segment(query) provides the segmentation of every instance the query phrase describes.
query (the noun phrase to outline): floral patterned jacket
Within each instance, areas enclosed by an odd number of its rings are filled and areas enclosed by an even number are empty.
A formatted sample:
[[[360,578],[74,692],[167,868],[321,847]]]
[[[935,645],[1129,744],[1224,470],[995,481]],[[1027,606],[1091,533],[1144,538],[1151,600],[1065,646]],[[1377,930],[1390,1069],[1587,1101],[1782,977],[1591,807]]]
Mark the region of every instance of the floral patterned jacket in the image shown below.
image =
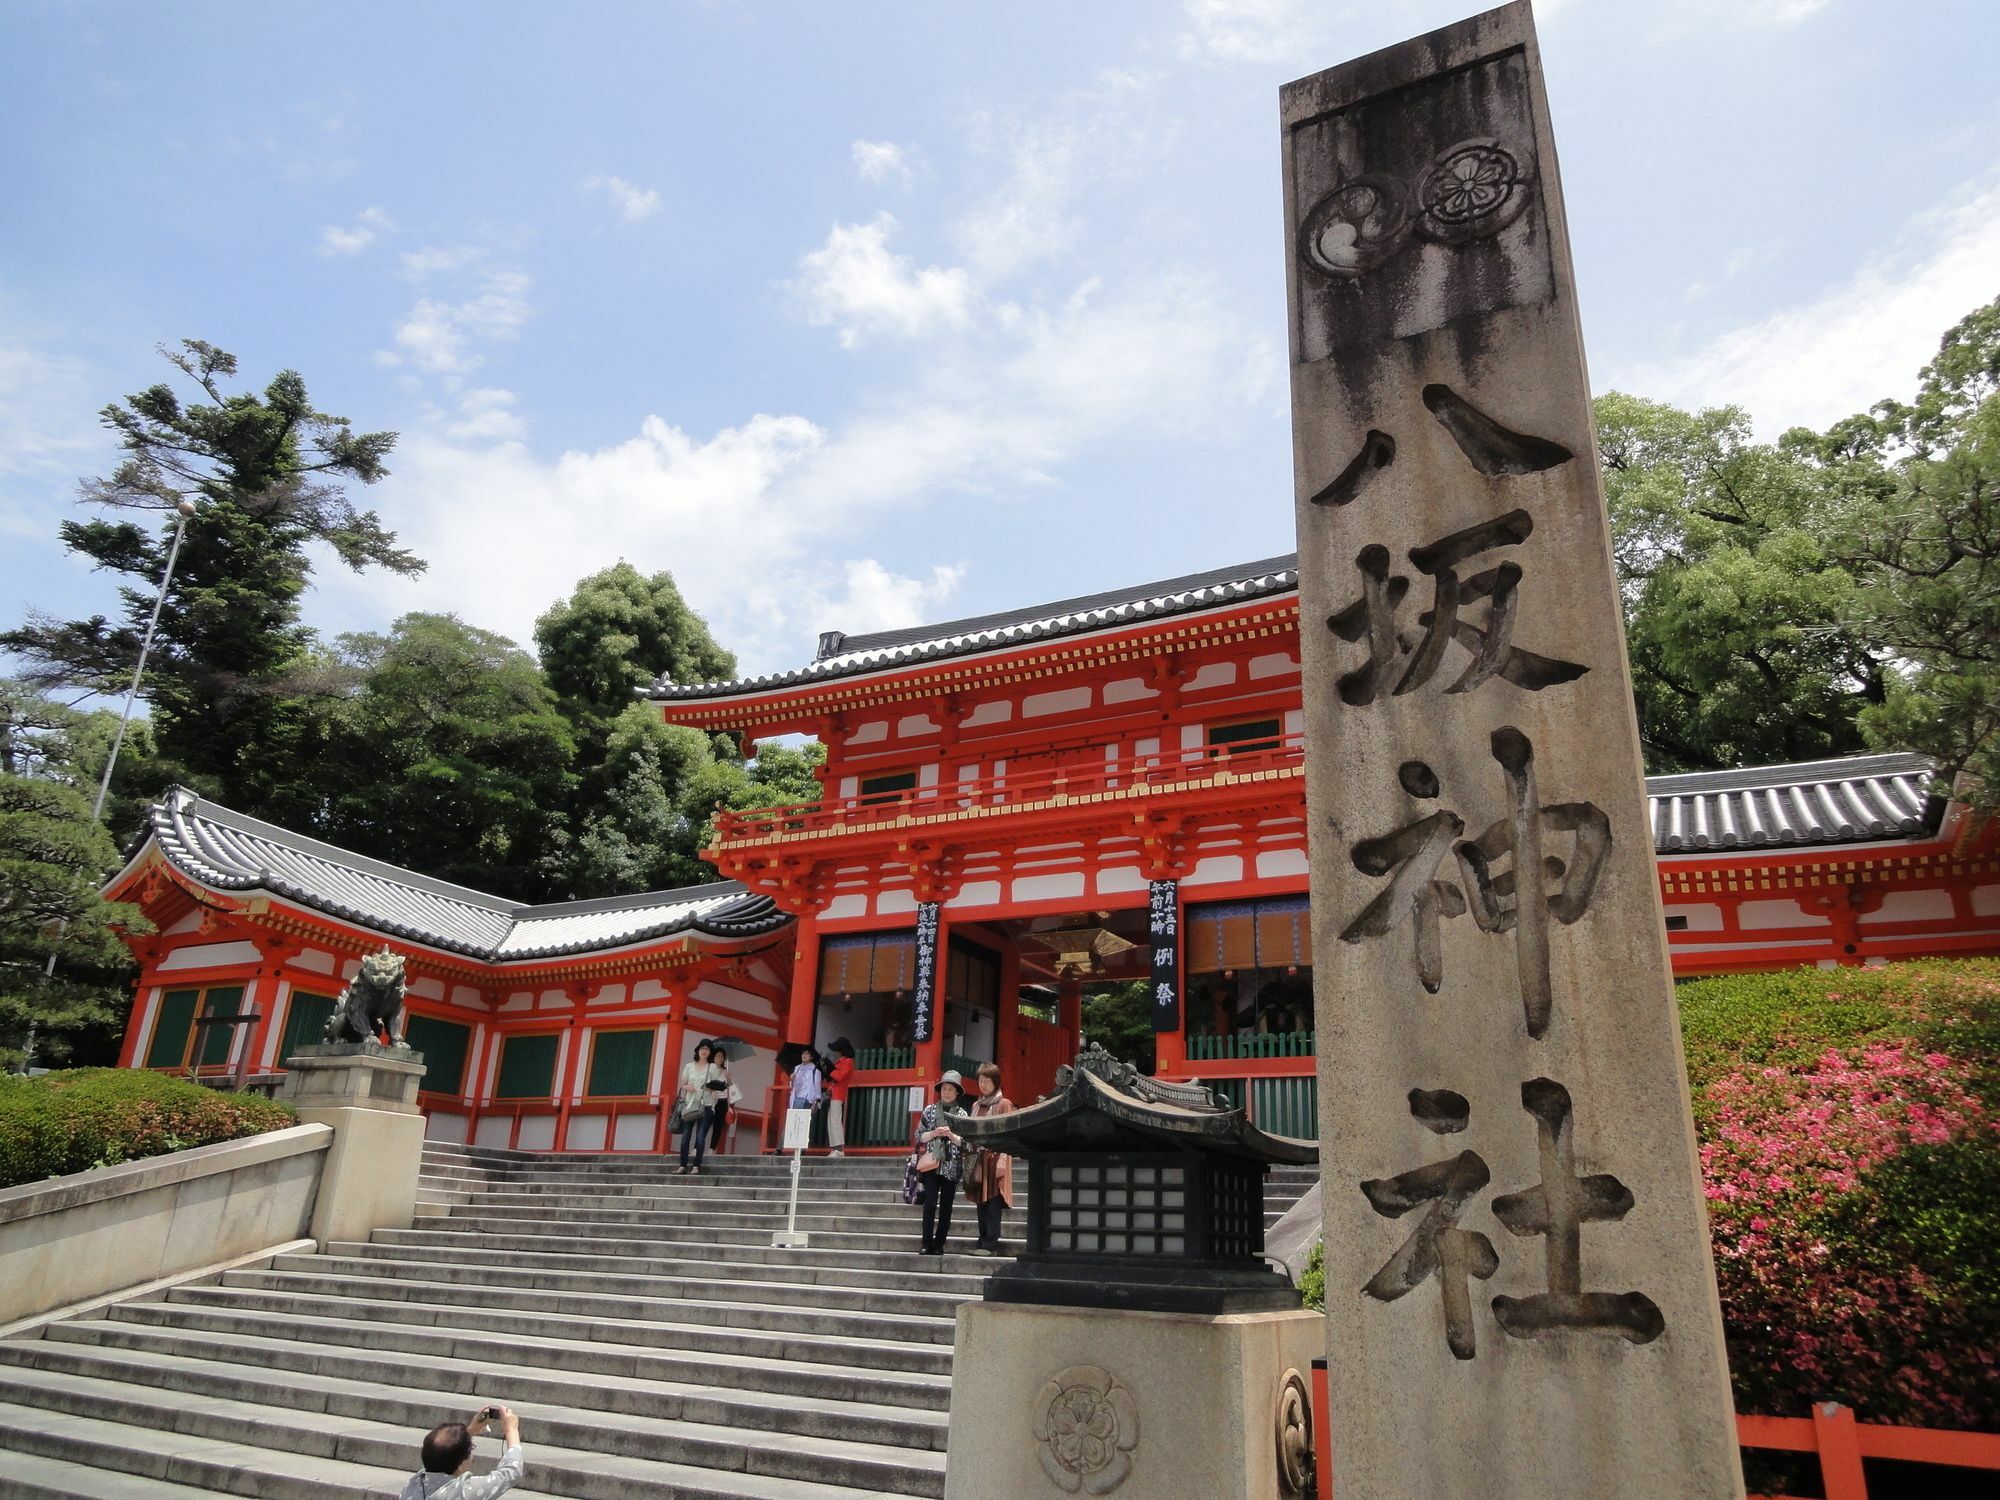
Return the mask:
[[[961,1179],[964,1168],[964,1149],[956,1139],[940,1138],[932,1141],[918,1140],[917,1147],[918,1152],[929,1151],[939,1162],[938,1173],[946,1179],[955,1182]],[[934,1102],[924,1108],[920,1116],[918,1131],[919,1136],[945,1125],[952,1124],[947,1115],[963,1113],[961,1109],[954,1107],[948,1110],[943,1104]]]

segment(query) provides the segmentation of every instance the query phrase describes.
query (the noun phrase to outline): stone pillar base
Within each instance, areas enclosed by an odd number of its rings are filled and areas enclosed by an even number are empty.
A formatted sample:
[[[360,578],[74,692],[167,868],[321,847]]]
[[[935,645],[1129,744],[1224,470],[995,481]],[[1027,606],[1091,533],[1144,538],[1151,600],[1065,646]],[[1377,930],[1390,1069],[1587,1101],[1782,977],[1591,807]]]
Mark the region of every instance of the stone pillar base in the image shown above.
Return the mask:
[[[945,1500],[1064,1500],[1073,1495],[1124,1495],[1137,1500],[1196,1495],[1205,1500],[1301,1500],[1298,1465],[1282,1459],[1289,1413],[1292,1452],[1301,1440],[1297,1394],[1286,1398],[1286,1375],[1294,1370],[1309,1389],[1312,1359],[1325,1355],[1325,1317],[1307,1310],[1210,1316],[981,1302],[961,1305],[957,1317]]]
[[[295,1108],[301,1123],[327,1123],[335,1136],[326,1156],[309,1232],[324,1248],[329,1242],[364,1240],[377,1228],[406,1228],[413,1224],[425,1123],[416,1100],[424,1068],[421,1053],[369,1043],[339,1043],[304,1048],[284,1060],[287,1071],[277,1097]]]

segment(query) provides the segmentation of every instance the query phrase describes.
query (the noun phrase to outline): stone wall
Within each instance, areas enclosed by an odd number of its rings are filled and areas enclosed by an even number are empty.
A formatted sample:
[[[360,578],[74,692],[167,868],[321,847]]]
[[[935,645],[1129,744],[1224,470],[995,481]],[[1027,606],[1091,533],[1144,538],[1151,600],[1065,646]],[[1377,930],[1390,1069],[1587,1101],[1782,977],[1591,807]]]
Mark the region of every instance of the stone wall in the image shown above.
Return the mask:
[[[305,1237],[308,1231],[333,1130],[323,1123],[300,1126],[0,1191],[0,1325]]]

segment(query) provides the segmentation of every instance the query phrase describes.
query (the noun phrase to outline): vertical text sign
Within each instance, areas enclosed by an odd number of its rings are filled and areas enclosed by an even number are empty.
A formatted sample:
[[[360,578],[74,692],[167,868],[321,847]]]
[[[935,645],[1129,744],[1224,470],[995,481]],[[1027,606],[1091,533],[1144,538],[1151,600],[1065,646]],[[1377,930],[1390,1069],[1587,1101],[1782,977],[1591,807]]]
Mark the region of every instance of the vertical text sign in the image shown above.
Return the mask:
[[[1563,209],[1530,11],[1520,2],[1287,86],[1281,94],[1323,1171],[1335,1488],[1344,1496],[1583,1500],[1621,1493],[1703,1498],[1741,1495],[1733,1422],[1593,433]]]
[[[1177,880],[1151,881],[1149,888],[1149,940],[1151,947],[1150,978],[1154,1032],[1159,1033],[1178,1032],[1181,1022],[1180,941],[1180,913]]]
[[[932,1039],[934,1006],[936,998],[937,959],[940,908],[937,902],[918,904],[912,992],[914,1011],[913,1039],[920,1044]]]

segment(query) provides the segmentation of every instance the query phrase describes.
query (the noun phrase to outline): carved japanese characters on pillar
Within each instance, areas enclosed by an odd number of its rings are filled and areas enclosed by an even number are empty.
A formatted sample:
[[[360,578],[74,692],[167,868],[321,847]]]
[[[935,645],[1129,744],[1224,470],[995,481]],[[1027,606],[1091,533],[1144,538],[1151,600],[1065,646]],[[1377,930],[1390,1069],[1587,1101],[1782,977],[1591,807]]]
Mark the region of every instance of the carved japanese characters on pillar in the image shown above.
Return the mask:
[[[1703,1498],[1741,1495],[1732,1417],[1593,435],[1560,185],[1530,12],[1518,3],[1290,85],[1281,94],[1318,1025],[1329,1327],[1340,1489],[1357,1495],[1452,1494],[1573,1500],[1625,1491]]]
[[[1176,1033],[1181,1027],[1181,912],[1177,880],[1168,879],[1149,882],[1148,937],[1150,948],[1150,991],[1152,1000],[1153,1030],[1157,1033]]]
[[[940,905],[929,901],[918,904],[912,983],[913,1019],[913,1041],[920,1044],[931,1040],[933,1034],[938,972],[937,964],[940,929]]]

